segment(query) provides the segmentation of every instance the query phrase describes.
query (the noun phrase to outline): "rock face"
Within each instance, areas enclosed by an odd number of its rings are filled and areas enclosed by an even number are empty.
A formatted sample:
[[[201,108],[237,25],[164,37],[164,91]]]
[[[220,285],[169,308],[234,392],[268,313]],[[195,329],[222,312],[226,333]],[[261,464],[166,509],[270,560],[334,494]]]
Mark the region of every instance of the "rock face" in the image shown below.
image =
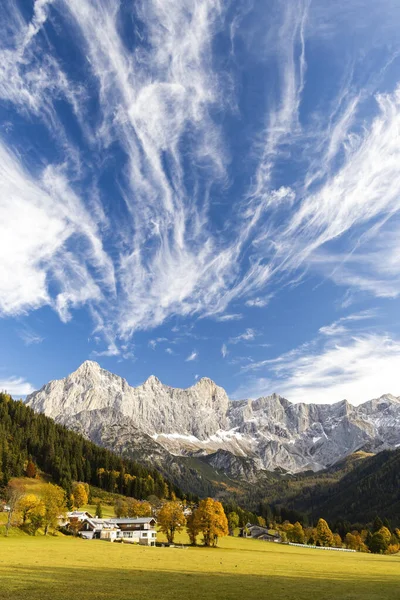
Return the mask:
[[[251,459],[252,468],[272,470],[279,468],[294,472],[310,469],[317,471],[331,465],[361,448],[374,453],[384,449],[400,447],[400,399],[389,394],[355,407],[344,401],[331,405],[293,404],[276,394],[254,400],[230,401],[225,391],[208,378],[204,378],[190,388],[178,389],[163,385],[154,375],[137,388],[130,387],[126,380],[103,369],[95,362],[87,361],[65,379],[53,381],[27,397],[27,404],[37,411],[42,412],[59,422],[82,433],[95,442],[124,453],[125,449],[144,447],[160,461],[171,455],[205,455],[217,453],[214,467],[232,471],[232,455]],[[244,469],[238,467],[238,474]]]

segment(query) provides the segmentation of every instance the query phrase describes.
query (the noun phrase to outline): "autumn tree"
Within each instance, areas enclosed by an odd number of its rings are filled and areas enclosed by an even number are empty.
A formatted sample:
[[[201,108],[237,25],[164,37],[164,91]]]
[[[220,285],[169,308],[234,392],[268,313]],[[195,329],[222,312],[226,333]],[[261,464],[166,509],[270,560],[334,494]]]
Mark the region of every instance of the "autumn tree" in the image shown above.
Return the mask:
[[[61,487],[49,483],[44,486],[43,490],[42,499],[44,507],[43,523],[45,536],[47,535],[49,528],[56,529],[58,525],[59,518],[65,515],[66,510],[65,497],[65,492]]]
[[[197,537],[200,533],[198,520],[196,517],[196,510],[193,510],[191,514],[187,517],[186,522],[186,527],[189,538],[192,545],[196,545],[197,543]]]
[[[27,477],[31,478],[35,478],[37,473],[37,470],[35,465],[32,460],[29,460],[27,464],[26,470],[25,472]]]
[[[86,487],[83,483],[78,483],[73,486],[73,492],[74,504],[78,509],[82,506],[86,505],[88,502],[88,493]]]
[[[203,541],[206,546],[216,546],[219,538],[229,534],[228,521],[221,503],[210,498],[208,498],[201,501],[196,512],[196,518],[198,521],[199,530],[203,535]]]
[[[33,508],[29,513],[29,517],[30,521],[29,528],[32,535],[35,535],[39,528],[43,526],[46,512],[44,502],[39,499],[38,503]]]
[[[354,531],[346,534],[345,538],[345,542],[346,548],[362,552],[369,552],[367,545],[364,542],[359,532],[358,531]]]
[[[334,538],[331,530],[330,529],[328,523],[324,519],[320,518],[317,525],[317,541],[323,546],[328,547],[332,547],[334,542]]]
[[[294,543],[304,544],[305,538],[305,534],[302,525],[297,521],[293,526],[293,528],[290,533],[288,531],[288,540]]]
[[[150,503],[146,501],[141,501],[134,499],[128,499],[127,513],[130,518],[146,517],[150,517],[152,514],[152,507]]]
[[[4,496],[7,504],[9,508],[7,521],[6,526],[6,536],[10,535],[9,534],[9,529],[12,527],[13,519],[18,509],[18,505],[24,494],[24,489],[22,485],[14,481],[8,483],[5,489]]]
[[[233,536],[234,535],[234,531],[239,525],[239,516],[236,512],[232,511],[227,515],[228,523],[229,535]]]
[[[336,533],[334,533],[333,536],[333,547],[338,548],[342,548],[343,544],[340,534]]]
[[[257,516],[257,521],[259,526],[262,527],[266,527],[266,522],[265,518],[261,516]],[[229,517],[228,519],[228,524],[229,522]]]
[[[22,525],[25,525],[28,519],[30,512],[39,504],[40,500],[35,494],[26,494],[21,497],[18,503],[18,510],[21,514],[22,518]]]
[[[175,533],[182,531],[186,523],[186,519],[180,503],[176,501],[171,501],[164,504],[160,510],[157,517],[161,531],[165,534],[169,543],[173,543],[174,539]]]
[[[386,544],[389,545],[392,535],[390,531],[386,526],[383,526],[380,528],[378,533],[380,533],[385,541]]]

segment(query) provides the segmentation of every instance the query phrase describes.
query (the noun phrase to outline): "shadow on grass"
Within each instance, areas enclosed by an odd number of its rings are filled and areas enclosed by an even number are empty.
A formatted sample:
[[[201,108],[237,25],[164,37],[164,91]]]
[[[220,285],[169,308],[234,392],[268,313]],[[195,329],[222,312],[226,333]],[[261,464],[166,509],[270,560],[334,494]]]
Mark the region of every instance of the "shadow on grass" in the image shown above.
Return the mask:
[[[110,568],[106,569],[88,568],[48,567],[34,566],[24,567],[22,562],[10,569],[0,571],[0,600],[62,600],[151,600],[155,599],[166,600],[241,600],[245,599],[278,600],[306,600],[321,598],[325,600],[393,600],[400,597],[399,587],[400,577],[388,576],[377,578],[371,577],[359,580],[356,576],[338,579],[330,578],[318,579],[307,576],[294,577],[271,575],[259,576],[255,575],[184,572]]]

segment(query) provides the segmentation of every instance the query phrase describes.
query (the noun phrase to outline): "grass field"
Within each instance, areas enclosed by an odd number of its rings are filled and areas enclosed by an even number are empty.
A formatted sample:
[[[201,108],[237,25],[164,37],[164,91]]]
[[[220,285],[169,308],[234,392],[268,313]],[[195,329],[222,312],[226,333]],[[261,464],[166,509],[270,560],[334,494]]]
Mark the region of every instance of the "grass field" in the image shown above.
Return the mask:
[[[77,539],[69,537],[25,537],[0,538],[0,599],[27,600],[94,600],[151,599],[174,600],[183,599],[232,600],[248,598],[286,600],[307,600],[321,598],[325,600],[387,600],[400,598],[400,558],[396,557],[321,551],[284,546],[247,539],[225,538],[220,541],[220,547],[215,549],[197,548],[152,548]]]

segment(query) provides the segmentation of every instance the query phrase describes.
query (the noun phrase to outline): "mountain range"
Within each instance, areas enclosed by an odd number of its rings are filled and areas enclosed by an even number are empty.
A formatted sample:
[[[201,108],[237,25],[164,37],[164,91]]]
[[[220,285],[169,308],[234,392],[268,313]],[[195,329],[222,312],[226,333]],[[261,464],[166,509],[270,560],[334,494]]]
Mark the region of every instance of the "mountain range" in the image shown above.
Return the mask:
[[[355,407],[345,400],[332,404],[292,403],[276,394],[252,400],[231,401],[225,391],[208,378],[201,379],[190,388],[182,389],[166,386],[153,376],[137,387],[130,386],[126,380],[101,368],[96,362],[86,361],[74,372],[63,379],[52,381],[27,397],[26,402],[31,408],[84,435],[94,442],[125,455],[143,459],[144,463],[162,466],[162,471],[174,474],[176,479],[187,476],[188,464],[196,469],[196,459],[229,477],[254,481],[262,471],[276,471],[294,473],[323,470],[359,450],[373,453],[400,447],[400,398],[387,394]]]

